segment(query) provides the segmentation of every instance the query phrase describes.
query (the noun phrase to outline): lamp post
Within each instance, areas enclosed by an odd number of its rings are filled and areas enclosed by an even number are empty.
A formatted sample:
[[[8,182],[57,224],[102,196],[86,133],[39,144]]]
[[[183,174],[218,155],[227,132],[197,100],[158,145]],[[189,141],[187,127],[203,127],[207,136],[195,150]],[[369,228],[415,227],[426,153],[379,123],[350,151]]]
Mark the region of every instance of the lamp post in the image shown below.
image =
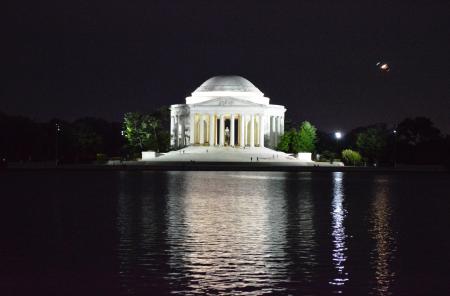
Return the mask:
[[[340,131],[336,131],[334,134],[335,140],[336,138],[336,143],[337,155],[339,155],[339,141],[342,137],[342,133]]]
[[[395,169],[396,166],[396,162],[397,146],[397,130],[395,129],[393,130],[394,140],[393,157],[393,165]]]
[[[58,166],[58,162],[59,162],[58,158],[59,158],[58,136],[61,130],[59,123],[55,123],[55,166]]]
[[[120,152],[120,163],[122,163],[122,161],[128,158],[128,154],[124,151],[126,151],[123,147],[125,146],[121,145],[122,147],[119,152]],[[120,131],[121,137],[121,143],[123,143],[125,137],[126,140],[125,134],[125,131],[123,129]]]

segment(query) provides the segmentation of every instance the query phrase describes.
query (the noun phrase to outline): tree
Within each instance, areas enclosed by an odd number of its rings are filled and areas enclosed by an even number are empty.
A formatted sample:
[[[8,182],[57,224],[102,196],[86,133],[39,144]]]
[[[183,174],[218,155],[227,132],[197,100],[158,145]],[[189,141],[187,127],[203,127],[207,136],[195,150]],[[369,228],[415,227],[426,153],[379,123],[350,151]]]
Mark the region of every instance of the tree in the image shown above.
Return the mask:
[[[164,130],[169,130],[170,128],[170,109],[166,106],[164,106],[159,108],[154,112],[150,114],[157,119],[158,119],[159,123],[159,126]]]
[[[156,140],[157,144],[157,151],[164,152],[170,150],[170,131],[169,133],[170,125],[170,109],[166,106],[164,106],[159,108],[151,114],[158,121],[158,125],[155,129],[155,134],[157,138]]]
[[[314,152],[317,140],[316,133],[316,128],[309,123],[308,121],[304,121],[301,125],[298,132],[293,127],[287,132],[283,134],[278,145],[277,149],[284,152],[288,153],[309,152]]]
[[[443,147],[447,153],[444,154],[444,164],[449,170],[450,168],[450,153],[449,155],[448,151],[450,151],[450,135],[447,135],[445,139],[444,145]]]
[[[145,144],[147,149],[159,152],[158,137],[158,131],[160,124],[159,120],[153,116],[147,115],[143,115],[142,118],[142,123],[141,123],[143,131],[147,131],[146,140]]]
[[[414,118],[408,118],[399,123],[397,127],[398,151],[398,155],[399,161],[408,163],[425,164],[439,163],[442,162],[442,156],[445,152],[445,140],[439,129],[437,129],[429,118],[423,117],[418,117]]]
[[[298,132],[294,129],[292,129],[292,133],[289,152],[292,153],[297,153],[301,151],[301,139]]]
[[[336,153],[328,150],[324,150],[320,155],[320,161],[330,161],[328,162],[333,163],[336,157]]]
[[[83,122],[77,122],[74,124],[74,128],[73,135],[74,135],[75,145],[77,149],[81,154],[81,158],[92,158],[92,155],[102,152],[103,140],[101,136],[89,125]]]
[[[279,150],[288,153],[292,152],[292,143],[293,139],[296,135],[296,132],[294,128],[292,128],[292,129],[284,133],[281,138],[277,148]]]
[[[124,115],[124,135],[127,140],[129,146],[134,153],[147,150],[151,150],[159,152],[168,150],[169,138],[166,132],[161,127],[161,122],[155,115],[143,115],[135,112],[131,112]]]
[[[316,129],[310,122],[306,121],[304,121],[301,125],[297,134],[298,140],[296,141],[295,148],[296,152],[314,152],[316,143],[317,141]]]
[[[344,164],[349,165],[354,165],[352,166],[358,165],[361,163],[362,159],[361,154],[360,156],[359,152],[349,149],[344,149],[341,154],[342,154],[342,159],[344,163]]]
[[[407,144],[415,146],[420,144],[429,142],[438,141],[442,139],[440,131],[435,127],[433,123],[429,118],[423,117],[417,117],[413,119],[409,118],[404,120],[398,125],[397,130],[398,131],[400,140],[407,143]]]
[[[356,141],[356,145],[361,152],[363,156],[367,158],[370,162],[376,162],[378,161],[386,146],[386,135],[385,131],[381,128],[374,127],[370,127],[364,131],[359,133]]]
[[[126,138],[131,149],[136,151],[139,150],[141,151],[146,150],[147,146],[148,139],[150,138],[151,129],[150,125],[146,124],[145,120],[142,115],[136,112],[130,112],[125,114],[124,119],[124,137]]]
[[[322,155],[324,151],[331,151],[335,150],[336,144],[335,140],[332,134],[323,131],[317,130],[316,132],[317,138],[316,147],[316,151],[320,153]]]

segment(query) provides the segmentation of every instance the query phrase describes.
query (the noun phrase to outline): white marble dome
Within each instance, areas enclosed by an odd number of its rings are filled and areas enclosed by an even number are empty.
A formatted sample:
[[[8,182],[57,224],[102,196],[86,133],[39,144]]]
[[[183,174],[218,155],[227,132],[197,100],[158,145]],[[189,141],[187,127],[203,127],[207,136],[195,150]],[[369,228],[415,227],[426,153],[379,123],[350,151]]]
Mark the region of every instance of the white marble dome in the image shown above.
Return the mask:
[[[206,94],[209,95],[213,92],[220,92],[243,93],[250,93],[259,96],[263,96],[263,93],[254,85],[248,80],[240,76],[216,76],[207,80],[196,89],[192,94],[193,96]]]
[[[258,104],[268,105],[270,99],[264,96],[264,94],[254,85],[248,80],[240,76],[233,76],[215,76],[207,80],[198,87],[191,95],[192,96],[186,98],[186,103],[189,104],[201,103],[215,98],[238,98]]]

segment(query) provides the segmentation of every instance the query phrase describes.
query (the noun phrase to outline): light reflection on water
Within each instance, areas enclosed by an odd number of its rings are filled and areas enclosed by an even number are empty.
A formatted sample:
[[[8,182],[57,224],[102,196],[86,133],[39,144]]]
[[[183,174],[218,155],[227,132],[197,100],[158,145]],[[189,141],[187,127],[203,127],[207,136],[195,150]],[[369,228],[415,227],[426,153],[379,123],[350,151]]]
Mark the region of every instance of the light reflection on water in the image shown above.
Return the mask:
[[[238,176],[229,175],[225,178],[221,176],[206,176],[202,174],[192,174],[185,176],[183,173],[185,185],[184,196],[179,196],[169,193],[168,208],[168,241],[177,243],[170,246],[170,265],[173,270],[184,269],[185,275],[173,274],[173,280],[180,276],[186,277],[186,290],[180,293],[230,293],[246,292],[246,294],[258,294],[280,290],[277,286],[280,281],[285,281],[286,263],[284,251],[286,223],[284,201],[279,194],[273,195],[269,194],[281,190],[283,182],[260,181],[257,186],[244,186]]]
[[[351,282],[347,262],[349,258],[346,223],[347,211],[345,204],[344,174],[339,172],[324,176],[319,188],[313,186],[314,177],[312,173],[248,173],[212,172],[168,172],[157,175],[121,175],[120,184],[124,184],[118,198],[118,211],[117,226],[119,237],[117,254],[119,261],[119,277],[124,294],[140,294],[150,290],[176,294],[220,294],[227,295],[296,294],[301,291],[308,295],[318,291],[340,293]],[[386,190],[381,183],[375,189],[370,232],[376,242],[376,249],[371,253],[376,275],[376,290],[384,295],[395,276],[388,270],[392,244],[388,220],[389,210],[386,199]],[[321,234],[319,225],[328,225],[328,235]],[[325,195],[327,179],[330,183],[331,195]],[[328,255],[322,252],[328,244],[331,248]]]
[[[332,234],[333,246],[332,257],[333,263],[337,272],[331,282],[329,283],[339,288],[335,292],[341,293],[340,285],[341,287],[350,279],[345,269],[345,263],[347,259],[346,250],[347,252],[346,241],[346,237],[344,221],[347,213],[343,203],[344,201],[343,172],[333,172],[333,190],[332,209],[331,213],[332,217]]]
[[[37,293],[48,295],[126,295],[211,294],[246,295],[250,294],[305,295],[329,295],[340,292],[345,295],[447,295],[450,288],[448,277],[450,240],[448,234],[450,203],[450,176],[446,174],[313,173],[245,172],[154,172],[132,171],[116,172],[82,171],[34,172],[5,172],[0,176],[2,242],[0,246],[0,295],[32,295]]]
[[[376,245],[371,255],[373,261],[375,266],[375,281],[374,290],[377,295],[392,295],[391,286],[395,276],[395,272],[392,271],[391,266],[393,259],[394,261],[396,250],[396,241],[392,231],[391,222],[392,209],[390,203],[390,196],[389,192],[390,188],[389,179],[380,177],[377,177],[374,181],[374,199],[372,203],[372,209],[370,234],[371,233]]]

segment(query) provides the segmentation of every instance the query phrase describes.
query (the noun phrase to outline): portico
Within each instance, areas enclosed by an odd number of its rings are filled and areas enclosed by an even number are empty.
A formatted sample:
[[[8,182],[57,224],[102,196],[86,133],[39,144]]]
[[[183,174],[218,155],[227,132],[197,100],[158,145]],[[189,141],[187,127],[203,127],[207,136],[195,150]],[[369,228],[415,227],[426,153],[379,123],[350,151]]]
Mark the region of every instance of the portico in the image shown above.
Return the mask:
[[[246,146],[255,147],[264,147],[265,139],[264,126],[265,128],[265,115],[262,113],[253,113],[248,114],[242,113],[220,113],[212,112],[204,113],[200,112],[194,113],[190,116],[190,125],[194,128],[189,132],[194,136],[190,138],[190,145],[221,146],[237,146],[242,147]],[[272,132],[273,135],[282,130],[282,117],[274,116],[270,117]],[[186,137],[181,135],[180,139]]]
[[[265,97],[253,84],[244,78],[237,76],[215,76],[204,83],[186,99],[186,104],[171,105],[171,144],[173,148],[180,148],[189,145],[212,146],[249,147],[276,147],[284,130],[284,114],[286,110],[283,106],[269,104],[269,98]]]

